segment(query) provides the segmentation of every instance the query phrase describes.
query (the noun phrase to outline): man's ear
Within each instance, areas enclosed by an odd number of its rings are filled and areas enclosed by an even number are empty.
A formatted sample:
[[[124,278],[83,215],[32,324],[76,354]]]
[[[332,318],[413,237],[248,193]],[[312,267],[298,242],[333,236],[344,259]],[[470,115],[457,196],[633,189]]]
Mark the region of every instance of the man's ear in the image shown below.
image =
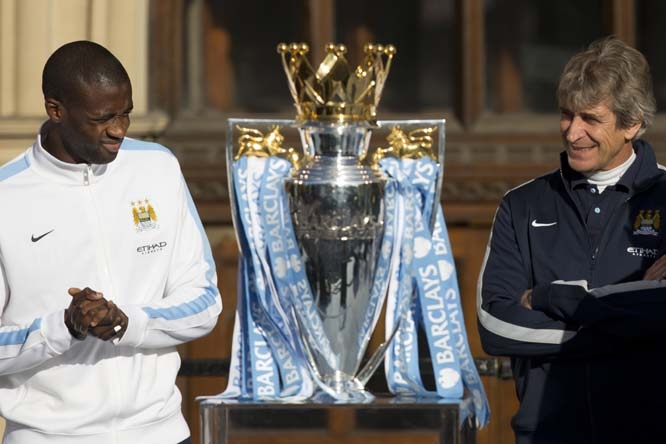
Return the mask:
[[[61,121],[64,110],[61,102],[55,99],[51,98],[45,98],[45,109],[48,116],[51,121],[57,123]]]
[[[634,139],[637,133],[640,129],[642,126],[642,122],[637,122],[630,127],[625,129],[624,132],[624,137],[626,141],[630,141]]]

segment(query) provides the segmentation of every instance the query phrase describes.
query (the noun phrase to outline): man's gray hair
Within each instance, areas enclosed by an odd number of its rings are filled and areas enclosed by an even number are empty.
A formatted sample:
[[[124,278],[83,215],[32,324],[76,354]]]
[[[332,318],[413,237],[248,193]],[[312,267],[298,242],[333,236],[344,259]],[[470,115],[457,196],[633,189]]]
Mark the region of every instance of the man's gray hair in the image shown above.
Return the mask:
[[[656,108],[649,65],[641,53],[614,36],[610,36],[593,42],[588,48],[572,57],[565,67],[559,81],[557,92],[558,105],[571,111],[584,109],[605,103],[617,116],[617,128],[626,129],[640,122],[641,126],[635,137],[639,138],[652,123]]]

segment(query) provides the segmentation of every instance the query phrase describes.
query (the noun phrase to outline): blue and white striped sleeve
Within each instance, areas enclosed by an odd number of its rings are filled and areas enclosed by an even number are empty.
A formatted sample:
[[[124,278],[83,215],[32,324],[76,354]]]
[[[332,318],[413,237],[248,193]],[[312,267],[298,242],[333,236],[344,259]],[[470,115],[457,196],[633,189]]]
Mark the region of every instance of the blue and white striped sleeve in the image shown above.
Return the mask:
[[[60,355],[70,348],[74,340],[67,329],[64,322],[64,311],[60,310],[28,321],[21,325],[4,325],[0,320],[0,375],[15,373],[29,369],[39,365],[47,360]],[[1,262],[0,264],[0,307],[5,307],[7,300],[10,295]]]
[[[557,354],[562,352],[564,344],[576,336],[577,332],[561,321],[551,318],[542,312],[528,309],[520,304],[521,295],[530,287],[530,269],[522,254],[521,247],[515,227],[520,227],[521,221],[515,220],[511,210],[510,200],[505,196],[496,213],[488,246],[480,274],[477,292],[477,311],[479,331],[483,348],[488,354],[510,356],[527,356]]]

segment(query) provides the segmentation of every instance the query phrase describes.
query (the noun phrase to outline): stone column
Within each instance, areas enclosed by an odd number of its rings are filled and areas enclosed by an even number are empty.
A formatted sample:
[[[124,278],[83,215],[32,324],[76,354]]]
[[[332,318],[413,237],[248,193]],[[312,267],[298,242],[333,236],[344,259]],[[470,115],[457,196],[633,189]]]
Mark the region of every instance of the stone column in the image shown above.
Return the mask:
[[[150,0],[1,0],[0,5],[0,164],[26,149],[32,142],[45,114],[41,89],[41,73],[45,62],[50,54],[62,44],[76,40],[92,40],[105,46],[119,58],[127,70],[132,82],[134,107],[130,134],[136,137],[151,137],[162,131],[166,125],[165,114],[150,112],[148,101],[148,11]]]

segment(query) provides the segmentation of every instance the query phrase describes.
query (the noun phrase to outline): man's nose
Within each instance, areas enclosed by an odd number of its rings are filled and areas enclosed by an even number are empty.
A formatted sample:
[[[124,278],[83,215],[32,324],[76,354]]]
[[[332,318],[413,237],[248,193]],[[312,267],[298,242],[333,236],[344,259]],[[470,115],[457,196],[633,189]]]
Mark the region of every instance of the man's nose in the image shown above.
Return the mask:
[[[109,136],[116,138],[124,138],[129,127],[130,120],[128,115],[124,115],[114,117],[107,128],[107,132]]]
[[[585,122],[578,116],[574,116],[571,120],[569,125],[565,132],[567,141],[572,143],[582,138],[585,134]]]

